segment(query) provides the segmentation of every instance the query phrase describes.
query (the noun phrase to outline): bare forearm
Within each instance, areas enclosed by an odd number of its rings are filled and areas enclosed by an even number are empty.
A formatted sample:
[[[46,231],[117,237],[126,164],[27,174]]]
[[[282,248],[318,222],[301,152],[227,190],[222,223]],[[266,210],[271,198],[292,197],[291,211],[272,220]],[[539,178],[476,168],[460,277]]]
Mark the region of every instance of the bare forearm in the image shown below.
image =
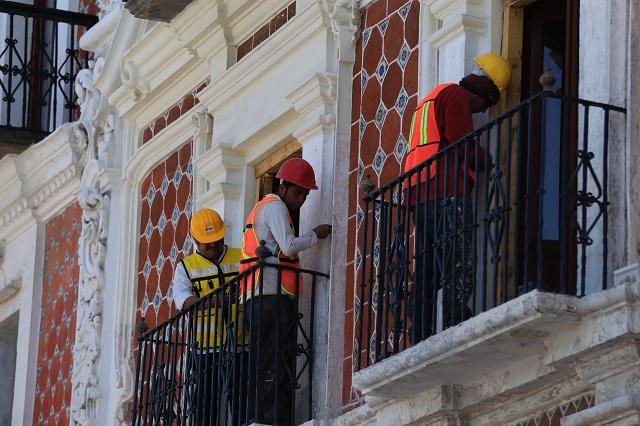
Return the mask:
[[[184,302],[181,310],[184,311],[190,308],[193,304],[199,300],[200,299],[194,296],[190,296]]]

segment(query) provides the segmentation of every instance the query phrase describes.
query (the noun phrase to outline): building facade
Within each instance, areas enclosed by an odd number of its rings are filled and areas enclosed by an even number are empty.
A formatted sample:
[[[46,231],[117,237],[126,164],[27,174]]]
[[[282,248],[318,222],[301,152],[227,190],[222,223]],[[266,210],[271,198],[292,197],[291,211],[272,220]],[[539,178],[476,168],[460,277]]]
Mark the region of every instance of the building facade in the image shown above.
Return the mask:
[[[0,424],[163,424],[169,420],[141,420],[136,400],[141,391],[138,336],[177,315],[170,283],[177,263],[195,250],[188,234],[190,214],[202,207],[214,208],[225,218],[228,245],[241,246],[244,221],[256,200],[273,190],[277,168],[289,157],[302,157],[313,165],[320,190],[312,191],[300,212],[299,232],[306,232],[319,223],[333,224],[333,236],[301,254],[304,268],[330,275],[302,298],[303,316],[312,322],[311,379],[301,383],[299,394],[310,400],[297,424],[551,425],[640,424],[640,279],[639,154],[639,7],[634,0],[273,0],[256,2],[247,0],[100,0],[53,6],[98,17],[79,22],[56,42],[81,66],[70,67],[62,54],[56,65],[63,100],[46,100],[69,114],[31,109],[30,98],[46,99],[47,88],[8,71],[37,44],[15,34],[0,57],[3,96],[16,92],[0,109],[0,145],[7,154],[0,160],[0,357],[5,371],[0,384],[12,397],[0,402]],[[498,105],[475,117],[476,142],[492,153],[493,163],[474,190],[475,280],[469,314],[453,327],[442,326],[442,302],[434,302],[434,335],[410,344],[411,287],[415,271],[415,234],[401,195],[409,196],[402,175],[413,112],[419,100],[440,82],[457,82],[474,68],[473,56],[490,51],[501,53],[514,68],[511,82]],[[0,33],[17,34],[10,17],[38,15],[33,11],[0,4]],[[25,19],[20,34],[37,32]],[[57,16],[59,26],[81,16]]]

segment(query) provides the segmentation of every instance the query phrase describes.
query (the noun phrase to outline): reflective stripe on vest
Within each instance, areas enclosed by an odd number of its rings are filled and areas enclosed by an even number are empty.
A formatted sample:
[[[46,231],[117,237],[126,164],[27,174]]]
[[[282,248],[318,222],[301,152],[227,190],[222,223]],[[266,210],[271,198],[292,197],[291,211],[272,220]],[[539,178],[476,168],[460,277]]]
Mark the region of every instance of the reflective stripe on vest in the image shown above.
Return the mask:
[[[405,162],[404,171],[408,171],[432,157],[440,150],[441,140],[440,130],[437,123],[435,109],[436,97],[445,89],[454,84],[450,83],[446,83],[437,86],[419,103],[413,116],[411,124],[408,149],[408,153]],[[430,167],[429,177],[432,178],[436,172],[436,165],[434,161]],[[415,186],[417,179],[417,175],[413,175],[410,183]],[[423,170],[421,177],[423,183],[426,179],[426,171]]]
[[[236,339],[241,344],[242,340],[248,344],[248,338],[242,328],[242,305],[227,303],[235,298],[226,297],[226,292],[211,300],[212,312],[203,306],[209,306],[207,301],[202,307],[196,309],[196,319],[195,328],[196,340],[200,348],[220,347],[227,342],[227,328],[237,327]],[[181,261],[192,284],[192,290],[194,295],[199,298],[206,296],[237,275],[241,253],[240,249],[234,248],[227,248],[221,261],[218,266],[198,253],[192,254]],[[203,316],[208,319],[204,324],[202,320]],[[204,339],[209,341],[203,345]]]
[[[276,194],[269,194],[257,203],[249,214],[243,235],[242,258],[239,269],[241,274],[250,269],[257,262],[247,260],[257,258],[256,250],[260,245],[254,226],[255,215],[259,208],[271,202],[283,202]],[[295,295],[301,293],[302,282],[297,285],[297,275],[294,271],[286,269],[281,269],[280,274],[280,282],[281,288],[284,294]],[[249,274],[240,281],[240,297],[246,293],[248,298],[254,294],[250,293],[255,289],[255,294],[258,294],[259,289],[255,288],[255,282],[258,282],[260,270],[254,272]],[[280,247],[278,246],[274,255],[278,257],[279,261],[291,267],[300,268],[299,258],[286,256],[282,253]],[[288,221],[293,232],[294,226],[289,214]]]

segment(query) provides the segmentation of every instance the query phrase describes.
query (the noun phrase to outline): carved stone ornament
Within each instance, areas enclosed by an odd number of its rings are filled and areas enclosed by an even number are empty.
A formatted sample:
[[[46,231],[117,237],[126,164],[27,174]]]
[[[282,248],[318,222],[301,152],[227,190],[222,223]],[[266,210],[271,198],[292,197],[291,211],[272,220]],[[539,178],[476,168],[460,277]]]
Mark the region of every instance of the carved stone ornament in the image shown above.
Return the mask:
[[[100,18],[101,18],[106,15],[119,6],[122,2],[122,0],[97,0],[97,5],[99,10],[98,14]]]
[[[98,425],[97,413],[100,396],[98,365],[101,347],[103,291],[105,280],[104,273],[110,205],[110,195],[101,179],[101,173],[110,162],[110,153],[114,149],[112,140],[114,115],[105,99],[94,86],[93,63],[90,68],[81,70],[76,78],[75,87],[81,110],[80,119],[68,127],[70,144],[79,164],[83,169],[78,198],[82,211],[82,228],[78,252],[80,267],[78,289],[76,332],[73,355],[71,412],[71,425]]]
[[[347,31],[351,37],[350,43],[355,43],[359,35],[360,15],[360,10],[358,4],[358,0],[323,0],[322,2],[326,10],[330,17],[333,31],[335,36],[339,38],[341,31]]]
[[[121,80],[124,86],[127,87],[127,91],[129,95],[134,101],[138,101],[144,98],[150,92],[148,81],[141,79],[139,70],[136,64],[132,62],[125,62],[121,68]]]

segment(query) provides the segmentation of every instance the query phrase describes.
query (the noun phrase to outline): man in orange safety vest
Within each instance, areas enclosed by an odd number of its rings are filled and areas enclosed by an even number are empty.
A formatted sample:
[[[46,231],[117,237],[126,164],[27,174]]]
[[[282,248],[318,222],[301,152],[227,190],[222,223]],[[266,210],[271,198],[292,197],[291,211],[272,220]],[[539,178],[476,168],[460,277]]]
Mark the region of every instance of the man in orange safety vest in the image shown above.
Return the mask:
[[[277,193],[267,195],[255,205],[248,217],[243,236],[242,258],[239,272],[247,274],[240,281],[241,300],[245,305],[245,317],[249,326],[251,347],[255,352],[249,374],[249,419],[256,423],[290,425],[295,419],[291,417],[293,398],[295,392],[296,356],[291,349],[296,347],[297,329],[297,297],[301,291],[300,274],[296,274],[293,268],[300,268],[298,253],[315,245],[331,233],[331,226],[327,224],[318,225],[312,231],[297,237],[291,215],[299,211],[310,191],[317,189],[313,168],[306,160],[294,158],[283,163],[275,177],[281,180]],[[256,265],[257,251],[262,241],[270,253],[266,263],[283,265],[279,268],[267,267],[251,270]]]
[[[476,177],[490,161],[481,146],[474,143],[459,144],[458,150],[449,147],[473,131],[472,114],[483,112],[497,103],[510,81],[511,67],[502,56],[490,53],[474,57],[477,68],[458,83],[441,83],[419,102],[412,119],[408,152],[404,164],[405,173],[415,169],[405,186],[408,196],[408,203],[415,228],[416,247],[411,306],[412,305],[410,335],[412,343],[416,343],[436,332],[437,315],[435,310],[438,292],[442,292],[440,312],[444,329],[468,318],[470,314],[467,303],[472,293],[473,248],[473,209],[471,193]]]

